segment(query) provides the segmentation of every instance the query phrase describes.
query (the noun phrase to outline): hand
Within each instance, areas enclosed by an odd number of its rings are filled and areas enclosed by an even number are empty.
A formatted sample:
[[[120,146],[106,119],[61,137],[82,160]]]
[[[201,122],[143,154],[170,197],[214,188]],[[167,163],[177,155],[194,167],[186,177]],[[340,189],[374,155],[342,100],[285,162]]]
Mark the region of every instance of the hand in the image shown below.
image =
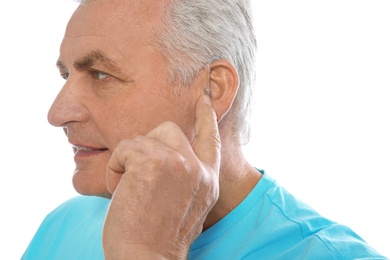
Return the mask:
[[[178,126],[171,122],[163,123],[145,136],[140,136],[132,140],[124,140],[117,146],[107,166],[107,183],[109,191],[113,194],[111,203],[106,218],[103,231],[103,246],[106,259],[154,258],[185,259],[190,246],[197,236],[201,233],[205,219],[219,197],[220,141],[216,116],[212,107],[210,98],[205,95],[199,98],[196,109],[195,135],[194,142],[190,142]]]

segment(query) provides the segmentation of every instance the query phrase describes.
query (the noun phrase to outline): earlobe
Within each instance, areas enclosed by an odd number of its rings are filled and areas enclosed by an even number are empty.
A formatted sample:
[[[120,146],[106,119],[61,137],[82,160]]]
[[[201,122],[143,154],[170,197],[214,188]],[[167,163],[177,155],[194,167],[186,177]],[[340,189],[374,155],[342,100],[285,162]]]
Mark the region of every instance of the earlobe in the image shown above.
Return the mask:
[[[238,90],[239,84],[239,77],[238,73],[236,69],[231,62],[225,59],[223,59],[212,62],[209,67],[209,71],[210,79],[209,77],[210,94],[212,101],[213,106],[217,116],[218,124],[221,120],[227,114],[231,107],[233,103]]]

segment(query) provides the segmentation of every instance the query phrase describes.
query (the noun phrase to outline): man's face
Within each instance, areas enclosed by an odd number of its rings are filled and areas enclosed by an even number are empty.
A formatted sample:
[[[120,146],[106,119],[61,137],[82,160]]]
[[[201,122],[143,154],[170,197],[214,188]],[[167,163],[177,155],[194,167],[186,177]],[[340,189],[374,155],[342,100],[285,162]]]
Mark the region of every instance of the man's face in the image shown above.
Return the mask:
[[[167,67],[153,40],[157,31],[161,32],[161,18],[165,1],[145,0],[102,0],[92,4],[78,8],[69,23],[61,46],[58,66],[62,75],[67,81],[49,111],[48,118],[52,125],[63,127],[69,142],[74,146],[76,168],[74,173],[73,182],[75,189],[82,194],[110,197],[106,187],[105,171],[107,163],[114,149],[121,140],[145,134],[163,122],[169,120],[178,124],[191,141],[193,137],[194,113],[195,102],[201,93],[200,88],[182,87],[179,93],[174,93],[174,87],[167,82]],[[199,86],[199,78],[193,82]]]

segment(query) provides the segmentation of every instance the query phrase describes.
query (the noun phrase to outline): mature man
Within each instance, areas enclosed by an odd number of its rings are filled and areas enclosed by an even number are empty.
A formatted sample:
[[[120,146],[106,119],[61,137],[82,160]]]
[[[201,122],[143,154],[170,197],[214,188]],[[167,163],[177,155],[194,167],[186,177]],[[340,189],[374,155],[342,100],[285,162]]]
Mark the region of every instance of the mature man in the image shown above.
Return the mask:
[[[47,216],[23,256],[24,259],[144,259],[164,258],[173,259],[197,258],[208,259],[263,259],[292,258],[334,259],[381,256],[350,229],[325,219],[277,185],[270,177],[250,165],[243,156],[241,145],[248,141],[248,118],[254,81],[254,62],[256,42],[253,32],[249,0],[162,0],[93,0],[82,2],[70,20],[63,40],[57,65],[66,83],[51,107],[48,118],[52,125],[62,127],[74,150],[76,167],[73,179],[74,188],[82,195],[64,203]]]

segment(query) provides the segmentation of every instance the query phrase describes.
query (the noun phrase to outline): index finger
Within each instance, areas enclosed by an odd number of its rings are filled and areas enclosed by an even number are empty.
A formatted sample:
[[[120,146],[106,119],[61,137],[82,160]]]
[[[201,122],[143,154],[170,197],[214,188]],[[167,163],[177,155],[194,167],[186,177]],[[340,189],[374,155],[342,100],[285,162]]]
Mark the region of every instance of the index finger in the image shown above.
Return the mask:
[[[218,126],[217,118],[216,114],[212,105],[211,98],[207,95],[202,95],[199,99],[196,105],[195,120],[195,137],[192,143],[192,147],[194,152],[199,160],[213,168],[214,171],[218,174],[219,172],[221,156],[221,144]]]

